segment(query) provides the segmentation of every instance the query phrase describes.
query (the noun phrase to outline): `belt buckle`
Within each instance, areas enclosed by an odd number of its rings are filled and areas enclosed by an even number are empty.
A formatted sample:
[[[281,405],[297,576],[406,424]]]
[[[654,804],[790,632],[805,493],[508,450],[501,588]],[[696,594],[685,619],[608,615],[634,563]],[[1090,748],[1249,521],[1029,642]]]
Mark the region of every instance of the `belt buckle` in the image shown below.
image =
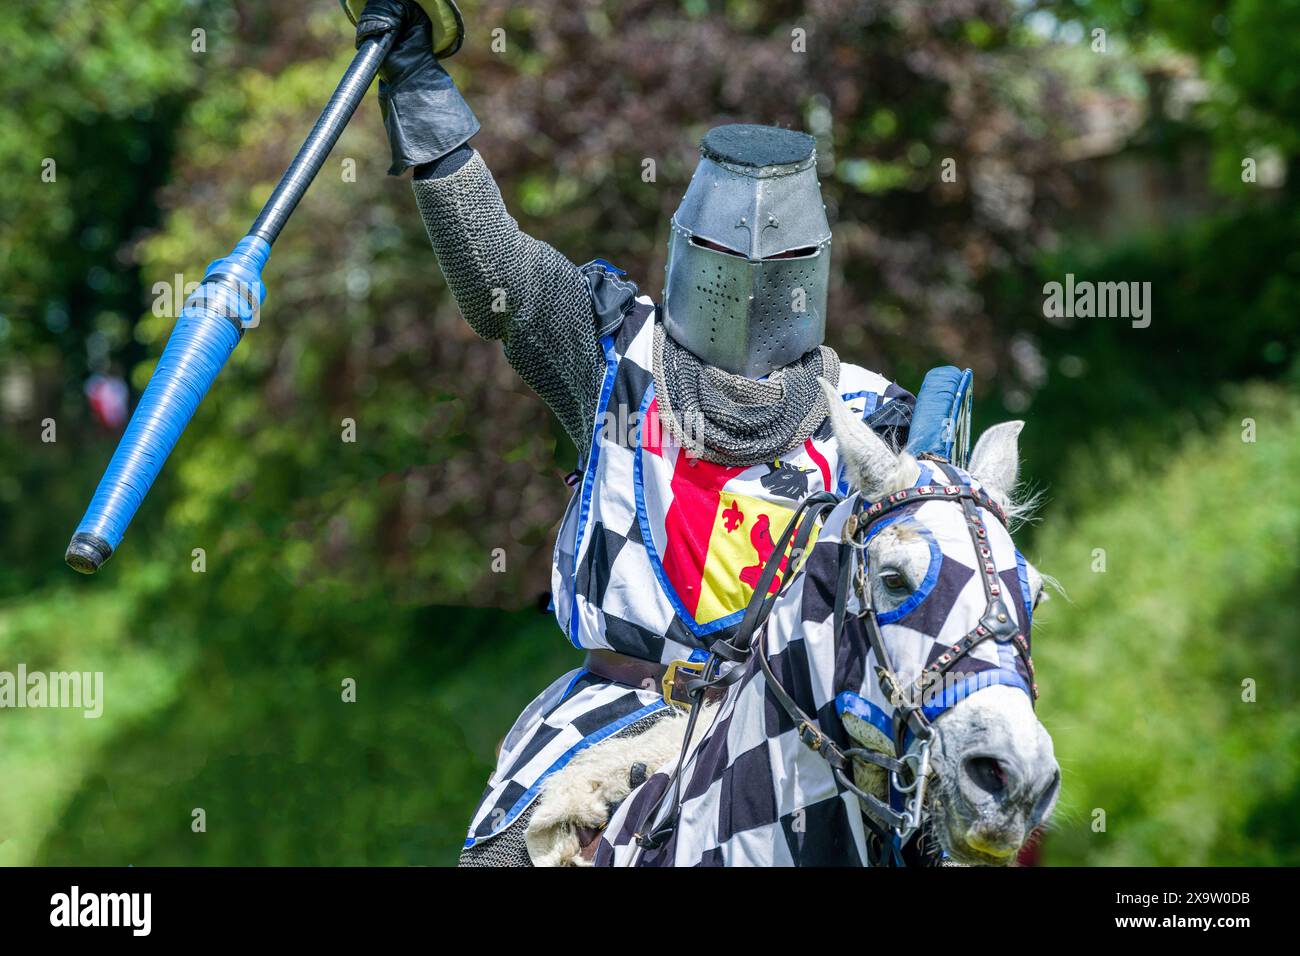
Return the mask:
[[[679,670],[686,674],[697,677],[703,674],[706,662],[696,662],[678,659],[668,664],[661,681],[661,692],[665,702],[680,709],[689,710],[691,706],[691,700],[675,697],[676,681]]]

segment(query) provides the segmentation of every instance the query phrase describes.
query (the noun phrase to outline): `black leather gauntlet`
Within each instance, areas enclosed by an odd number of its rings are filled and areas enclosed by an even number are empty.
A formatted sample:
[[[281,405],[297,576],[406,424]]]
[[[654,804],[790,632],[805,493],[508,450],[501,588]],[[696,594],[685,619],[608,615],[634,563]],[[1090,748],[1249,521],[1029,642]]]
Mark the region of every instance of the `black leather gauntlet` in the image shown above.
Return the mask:
[[[398,38],[380,70],[379,99],[392,153],[389,175],[398,175],[410,167],[434,161],[456,149],[478,132],[480,125],[471,109],[433,53],[432,23],[424,10],[412,0],[369,0],[358,19],[356,36],[358,46],[368,37],[396,30]]]

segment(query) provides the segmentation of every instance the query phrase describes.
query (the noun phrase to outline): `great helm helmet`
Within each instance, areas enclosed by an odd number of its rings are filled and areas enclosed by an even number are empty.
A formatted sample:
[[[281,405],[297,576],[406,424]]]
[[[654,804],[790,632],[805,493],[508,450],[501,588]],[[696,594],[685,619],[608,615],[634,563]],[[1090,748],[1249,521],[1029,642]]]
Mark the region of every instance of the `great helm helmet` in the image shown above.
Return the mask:
[[[710,365],[748,377],[759,377],[799,358],[824,341],[831,234],[817,181],[814,139],[807,134],[768,126],[736,124],[712,128],[701,141],[701,159],[672,222],[663,307],[664,326],[672,339]]]

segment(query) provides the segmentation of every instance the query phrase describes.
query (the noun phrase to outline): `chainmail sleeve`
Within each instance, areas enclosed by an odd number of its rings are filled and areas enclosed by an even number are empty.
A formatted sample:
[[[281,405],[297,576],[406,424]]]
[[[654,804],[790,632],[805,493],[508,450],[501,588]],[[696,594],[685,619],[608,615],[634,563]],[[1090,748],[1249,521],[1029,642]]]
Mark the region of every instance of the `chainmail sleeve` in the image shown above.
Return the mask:
[[[446,175],[413,180],[416,199],[439,265],[466,321],[483,338],[503,342],[506,359],[526,383],[547,403],[584,457],[590,449],[596,409],[605,372],[605,360],[598,339],[598,318],[593,306],[591,289],[581,270],[551,246],[524,233],[509,214],[494,179],[476,150],[463,165]]]

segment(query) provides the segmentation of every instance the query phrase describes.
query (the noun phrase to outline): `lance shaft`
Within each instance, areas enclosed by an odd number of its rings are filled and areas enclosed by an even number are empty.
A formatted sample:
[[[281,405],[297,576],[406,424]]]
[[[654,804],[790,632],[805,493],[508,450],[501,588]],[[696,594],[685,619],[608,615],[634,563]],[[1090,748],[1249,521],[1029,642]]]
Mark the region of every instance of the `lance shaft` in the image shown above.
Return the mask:
[[[249,234],[273,244],[290,216],[313,180],[361,101],[387,55],[396,37],[396,31],[390,31],[381,36],[369,38],[361,45],[313,128],[254,222]]]

